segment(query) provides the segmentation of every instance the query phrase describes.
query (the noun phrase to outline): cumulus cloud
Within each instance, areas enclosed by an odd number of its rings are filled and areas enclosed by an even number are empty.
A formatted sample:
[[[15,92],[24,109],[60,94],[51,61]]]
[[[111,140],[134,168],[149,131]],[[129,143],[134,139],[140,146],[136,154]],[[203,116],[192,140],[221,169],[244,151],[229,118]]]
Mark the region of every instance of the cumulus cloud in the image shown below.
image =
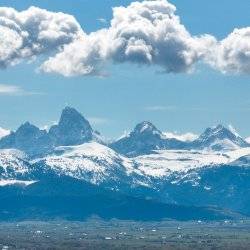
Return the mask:
[[[208,44],[213,43],[213,38],[207,35],[199,37],[192,37],[185,27],[181,24],[180,19],[175,13],[176,7],[164,0],[160,0],[158,1],[151,1],[135,2],[127,7],[119,7],[113,9],[113,17],[110,30],[112,41],[110,51],[113,60],[120,62],[126,61],[151,65],[160,65],[167,72],[172,72],[177,73],[190,71],[195,63],[202,57]]]
[[[207,56],[208,61],[214,68],[218,69],[224,73],[239,73],[250,74],[250,27],[246,27],[248,28],[236,29],[223,40],[214,46],[212,53],[208,53]]]
[[[50,57],[47,61],[46,60],[40,68],[40,70],[49,73],[56,73],[68,77],[79,75],[102,75],[103,67],[105,63],[106,53],[106,49],[107,45],[104,45],[107,41],[104,34],[106,31],[102,30],[95,33],[88,35],[83,34],[83,35],[70,44],[66,46],[64,46],[63,50],[54,56]]]
[[[141,2],[136,1],[125,7],[113,7],[113,16],[108,27],[89,34],[85,33],[73,16],[62,13],[56,13],[34,7],[19,12],[11,8],[0,8],[0,67],[4,68],[10,65],[14,65],[25,59],[32,60],[38,56],[46,53],[47,57],[39,69],[44,72],[61,74],[68,77],[80,75],[105,75],[105,65],[109,63],[132,63],[140,65],[157,66],[165,73],[182,73],[192,72],[197,62],[204,62],[223,72],[244,73],[250,74],[250,28],[236,29],[222,41],[217,41],[213,35],[203,34],[194,37],[181,22],[180,18],[176,13],[176,7],[166,0],[145,0]]]
[[[51,52],[51,51],[58,50],[63,45],[72,42],[82,31],[80,26],[77,22],[74,17],[63,13],[56,13],[34,7],[31,7],[24,11],[19,12],[12,8],[0,7],[0,67],[4,68],[10,65],[14,65],[24,59],[33,59],[38,55]]]
[[[179,17],[175,14],[176,8],[165,0],[152,1],[134,2],[127,7],[119,7],[113,8],[113,17],[109,28],[100,30],[87,35],[83,35],[72,43],[63,47],[65,48],[54,57],[52,57],[42,65],[41,69],[46,72],[55,73],[60,73],[66,76],[96,74],[100,72],[101,67],[106,62],[122,63],[127,62],[148,65],[158,65],[162,67],[163,71],[178,73],[191,71],[195,63],[204,57],[207,47],[214,43],[215,39],[211,36],[205,35],[198,37],[192,37],[186,29],[181,23]]]
[[[174,139],[172,138],[177,139],[181,141],[193,141],[199,137],[197,134],[190,133],[180,134],[176,133],[178,132],[166,132],[163,134],[167,137],[165,138]]]

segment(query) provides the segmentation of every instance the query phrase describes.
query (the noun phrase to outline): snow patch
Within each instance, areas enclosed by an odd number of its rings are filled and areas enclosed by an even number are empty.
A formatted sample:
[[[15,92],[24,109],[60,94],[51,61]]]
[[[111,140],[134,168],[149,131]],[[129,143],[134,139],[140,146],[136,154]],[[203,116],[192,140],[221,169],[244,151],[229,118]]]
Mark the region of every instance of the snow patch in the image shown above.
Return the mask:
[[[244,140],[249,143],[250,143],[250,137],[249,137]]]
[[[38,181],[29,181],[13,180],[0,180],[0,187],[11,185],[17,185],[28,186],[37,182]]]
[[[230,124],[229,123],[228,127],[231,132],[237,137],[241,137],[235,128]]]
[[[230,162],[230,159],[228,155],[212,151],[199,151],[177,150],[158,150],[155,154],[139,156],[134,159],[139,163],[140,163],[139,168],[144,174],[149,176],[156,177],[161,177],[168,176],[174,172],[186,172],[192,169],[201,168],[201,167],[214,165],[223,164]]]
[[[166,138],[171,139],[175,139],[186,142],[191,141],[189,142],[193,141],[199,137],[197,134],[191,133],[190,132],[182,134],[178,134],[177,132],[165,132],[163,133]]]
[[[49,156],[44,159],[46,165],[61,173],[77,178],[83,179],[82,178],[90,180],[93,184],[98,184],[110,178],[117,178],[117,176],[122,173],[128,176],[134,174],[140,174],[140,172],[134,167],[135,163],[133,160],[127,158],[120,155],[111,149],[105,146],[95,142],[91,142],[76,146],[72,146],[58,147],[56,150],[58,155]]]

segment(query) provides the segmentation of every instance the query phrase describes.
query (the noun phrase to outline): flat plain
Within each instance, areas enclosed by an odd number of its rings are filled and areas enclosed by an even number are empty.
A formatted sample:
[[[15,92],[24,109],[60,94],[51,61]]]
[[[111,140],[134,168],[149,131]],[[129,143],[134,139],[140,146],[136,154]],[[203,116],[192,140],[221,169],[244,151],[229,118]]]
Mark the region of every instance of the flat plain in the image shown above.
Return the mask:
[[[237,221],[204,222],[200,221],[184,222],[171,221],[151,222],[118,221],[118,220],[105,221],[96,219],[92,219],[85,222],[72,222],[64,221],[42,222],[38,221],[26,222],[12,222],[0,223],[0,249],[5,250],[12,249],[16,249],[20,250],[25,249],[68,249],[113,250],[122,250],[137,249],[151,250],[183,249],[187,250],[196,249],[228,249],[233,250],[250,249],[250,221],[245,220]]]

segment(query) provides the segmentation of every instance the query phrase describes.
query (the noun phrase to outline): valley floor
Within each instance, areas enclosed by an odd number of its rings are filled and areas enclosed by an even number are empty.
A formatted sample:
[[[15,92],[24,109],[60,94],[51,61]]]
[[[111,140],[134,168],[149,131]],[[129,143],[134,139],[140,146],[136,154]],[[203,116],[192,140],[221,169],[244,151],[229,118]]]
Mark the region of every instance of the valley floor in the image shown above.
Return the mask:
[[[90,220],[86,222],[67,222],[63,221],[47,222],[24,222],[0,223],[0,249],[4,250],[11,249],[66,249],[111,250],[115,249],[119,250],[138,249],[150,250],[185,249],[228,249],[233,250],[250,249],[250,221],[228,221],[208,223],[199,221],[195,222],[178,222],[174,221],[154,222],[144,222],[122,221],[113,220],[108,222],[97,220]]]

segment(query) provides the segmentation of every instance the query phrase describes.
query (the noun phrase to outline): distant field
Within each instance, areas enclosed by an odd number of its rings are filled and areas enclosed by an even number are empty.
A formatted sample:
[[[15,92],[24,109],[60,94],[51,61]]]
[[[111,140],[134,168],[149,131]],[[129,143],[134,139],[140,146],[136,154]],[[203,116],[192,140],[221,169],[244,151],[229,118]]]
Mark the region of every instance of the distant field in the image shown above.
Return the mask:
[[[113,220],[108,222],[96,220],[90,220],[86,222],[67,222],[63,221],[45,222],[0,223],[0,249],[4,250],[11,249],[92,249],[96,250],[131,249],[142,249],[146,250],[157,249],[227,249],[237,250],[244,249],[250,249],[250,221],[228,221],[209,223],[199,221],[195,222],[180,223],[173,221],[169,221],[150,223],[142,223],[126,221],[127,222]]]

